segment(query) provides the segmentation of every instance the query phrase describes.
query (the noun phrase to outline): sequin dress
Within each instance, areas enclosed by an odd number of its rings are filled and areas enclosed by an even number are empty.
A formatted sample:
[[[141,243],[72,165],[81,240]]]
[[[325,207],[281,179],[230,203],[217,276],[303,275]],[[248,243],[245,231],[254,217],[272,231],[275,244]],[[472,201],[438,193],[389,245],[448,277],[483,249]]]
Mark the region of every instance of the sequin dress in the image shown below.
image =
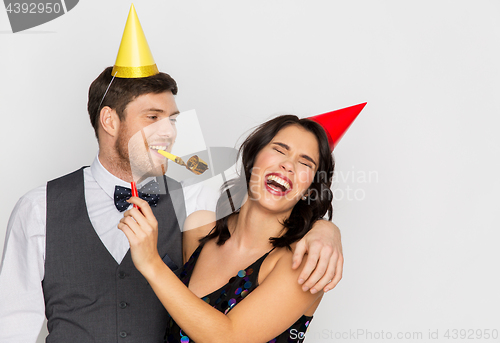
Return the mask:
[[[238,272],[236,276],[232,277],[227,284],[215,291],[202,298],[205,301],[221,312],[226,314],[237,304],[258,286],[258,275],[262,263],[269,253],[268,252],[248,267]],[[304,341],[305,333],[309,324],[313,317],[304,315],[288,329],[277,337],[267,343],[300,343]],[[172,318],[170,318],[167,327],[167,331],[165,337],[165,342],[170,343],[182,343],[193,342],[182,330]],[[202,249],[202,244],[195,251],[180,271],[179,277],[187,287],[188,285],[195,265]]]

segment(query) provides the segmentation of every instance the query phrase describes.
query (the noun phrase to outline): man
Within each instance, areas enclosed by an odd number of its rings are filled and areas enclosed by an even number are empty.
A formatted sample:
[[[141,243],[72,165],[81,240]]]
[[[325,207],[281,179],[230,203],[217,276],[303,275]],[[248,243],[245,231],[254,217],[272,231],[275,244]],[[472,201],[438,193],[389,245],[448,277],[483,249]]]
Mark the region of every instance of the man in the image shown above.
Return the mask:
[[[99,152],[92,165],[52,181],[28,193],[20,199],[13,211],[8,226],[0,275],[0,342],[35,342],[45,315],[48,320],[49,335],[46,342],[162,342],[165,330],[167,313],[145,280],[133,266],[126,237],[116,227],[126,207],[118,196],[135,180],[130,163],[128,143],[131,137],[145,127],[160,121],[167,122],[179,114],[174,97],[177,92],[177,84],[169,75],[157,71],[134,10],[132,6],[114,69],[106,68],[89,88],[88,112],[98,140]],[[214,197],[201,188],[182,191],[180,183],[161,177],[157,181],[165,181],[166,193],[151,201],[160,226],[158,248],[165,263],[174,270],[182,264],[181,231],[183,216],[199,209],[214,210]],[[342,262],[340,242],[338,229],[331,230],[330,223],[322,221],[323,229],[314,229],[299,246],[295,263],[299,263],[304,252],[309,251],[308,263],[300,278],[309,280],[303,285],[305,290],[313,286],[319,288],[328,287],[333,288],[340,279]],[[159,146],[170,152],[176,133],[167,126],[164,131],[153,133],[158,140],[148,147],[153,155]],[[122,53],[127,45],[142,47],[138,64],[130,58],[132,53]],[[139,44],[128,44],[131,36],[138,40]],[[331,255],[333,262],[326,267]],[[316,264],[319,254],[323,258]],[[323,249],[323,239],[328,241]]]

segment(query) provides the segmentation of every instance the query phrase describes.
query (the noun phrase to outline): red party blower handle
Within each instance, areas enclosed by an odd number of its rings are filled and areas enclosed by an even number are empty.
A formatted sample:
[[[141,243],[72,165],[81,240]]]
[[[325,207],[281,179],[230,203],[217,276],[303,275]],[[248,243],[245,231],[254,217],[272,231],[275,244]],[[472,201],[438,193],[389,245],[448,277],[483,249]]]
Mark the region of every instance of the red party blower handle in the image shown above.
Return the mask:
[[[136,182],[131,182],[131,193],[133,197],[138,197],[138,192],[136,184]],[[137,209],[138,209],[138,206],[134,204],[133,207]]]

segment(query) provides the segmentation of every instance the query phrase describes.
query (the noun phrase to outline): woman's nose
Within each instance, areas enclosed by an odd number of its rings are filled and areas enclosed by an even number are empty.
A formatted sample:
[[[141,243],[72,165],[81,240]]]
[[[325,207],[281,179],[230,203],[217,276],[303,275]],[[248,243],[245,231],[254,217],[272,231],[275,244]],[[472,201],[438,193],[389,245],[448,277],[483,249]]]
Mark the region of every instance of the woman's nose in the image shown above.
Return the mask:
[[[294,170],[293,163],[287,159],[288,160],[283,160],[280,164],[281,169],[288,173],[294,173]]]

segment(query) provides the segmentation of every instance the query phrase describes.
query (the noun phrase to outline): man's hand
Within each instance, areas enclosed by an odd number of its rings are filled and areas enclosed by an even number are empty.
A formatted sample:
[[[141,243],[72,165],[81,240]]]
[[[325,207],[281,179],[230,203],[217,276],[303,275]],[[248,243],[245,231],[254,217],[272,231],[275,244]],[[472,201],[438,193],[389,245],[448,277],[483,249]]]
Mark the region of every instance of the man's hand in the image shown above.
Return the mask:
[[[302,271],[299,276],[298,282],[303,285],[303,291],[309,290],[313,294],[322,289],[326,292],[334,288],[342,278],[343,262],[344,262],[342,250],[340,231],[336,225],[326,220],[318,220],[313,227],[296,245],[293,257],[293,263],[292,268],[295,269],[300,265],[305,254],[308,254],[306,263]]]

